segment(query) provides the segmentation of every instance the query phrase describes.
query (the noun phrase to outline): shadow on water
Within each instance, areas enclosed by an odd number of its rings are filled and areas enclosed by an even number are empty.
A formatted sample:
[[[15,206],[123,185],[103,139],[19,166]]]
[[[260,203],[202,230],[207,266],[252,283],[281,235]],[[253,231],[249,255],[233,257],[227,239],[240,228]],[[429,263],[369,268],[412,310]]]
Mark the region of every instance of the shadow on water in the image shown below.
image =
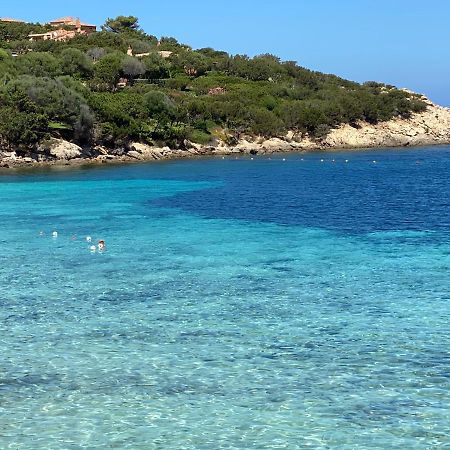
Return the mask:
[[[285,162],[276,157],[270,161],[262,157],[257,161],[215,161],[218,178],[223,182],[223,186],[186,193],[181,193],[169,198],[151,200],[150,206],[176,208],[208,218],[233,219],[270,222],[282,225],[298,225],[314,228],[323,228],[345,233],[362,234],[383,230],[440,230],[449,226],[450,222],[442,219],[450,216],[450,203],[444,199],[450,198],[450,187],[446,177],[450,164],[450,149],[444,148],[401,151],[372,151],[365,153],[344,153],[336,155],[336,163],[331,163],[331,155],[326,155],[325,163],[320,162],[323,156],[307,155],[303,158],[293,155]],[[344,158],[350,158],[350,164],[343,163]],[[208,169],[214,166],[210,161]],[[373,157],[378,161],[374,165]]]

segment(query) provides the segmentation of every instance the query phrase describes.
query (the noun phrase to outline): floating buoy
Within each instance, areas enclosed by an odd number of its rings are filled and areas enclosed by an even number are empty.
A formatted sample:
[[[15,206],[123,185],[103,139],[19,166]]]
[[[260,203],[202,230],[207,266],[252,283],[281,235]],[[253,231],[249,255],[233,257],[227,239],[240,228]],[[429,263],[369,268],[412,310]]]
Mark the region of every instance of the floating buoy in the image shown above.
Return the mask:
[[[283,161],[286,161],[285,157],[284,159],[283,157]]]
[[[324,162],[324,159],[321,159],[321,162]]]
[[[96,247],[95,245],[91,245],[93,246],[89,246],[91,247],[89,248],[92,253],[95,253],[97,248]]]
[[[87,236],[86,239],[87,242],[92,242],[92,240],[91,236]]]
[[[345,163],[348,163],[349,161],[350,160],[345,160]]]
[[[52,237],[55,238],[59,237],[58,236],[58,232],[57,231],[53,231],[52,233]]]

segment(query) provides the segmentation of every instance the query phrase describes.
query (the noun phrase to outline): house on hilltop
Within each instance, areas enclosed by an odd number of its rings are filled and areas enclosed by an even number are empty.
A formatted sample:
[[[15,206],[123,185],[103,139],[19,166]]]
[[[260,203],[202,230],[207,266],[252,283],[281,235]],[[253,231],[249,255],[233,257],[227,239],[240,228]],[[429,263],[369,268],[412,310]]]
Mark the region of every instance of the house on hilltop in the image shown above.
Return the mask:
[[[49,22],[49,26],[50,25],[57,28],[60,27],[72,28],[76,30],[80,33],[86,34],[90,34],[96,32],[97,27],[94,25],[81,22],[79,18],[76,18],[69,16],[57,19],[56,19]]]
[[[70,30],[58,29],[60,30],[51,31],[43,33],[37,33],[28,35],[30,41],[34,42],[39,41],[44,41],[48,40],[57,41],[65,41],[74,38],[77,34],[75,30]]]
[[[96,32],[96,25],[88,24],[81,22],[79,18],[67,17],[56,19],[48,23],[53,27],[57,29],[56,30],[43,33],[30,34],[29,37],[30,41],[52,40],[53,41],[65,41],[73,38],[78,35],[88,35]]]

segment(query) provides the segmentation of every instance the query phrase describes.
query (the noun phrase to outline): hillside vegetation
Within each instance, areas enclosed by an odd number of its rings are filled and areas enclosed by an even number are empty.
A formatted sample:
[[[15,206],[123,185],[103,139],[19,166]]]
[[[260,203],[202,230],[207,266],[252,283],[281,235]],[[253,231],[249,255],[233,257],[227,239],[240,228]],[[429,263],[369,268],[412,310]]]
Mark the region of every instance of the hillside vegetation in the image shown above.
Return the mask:
[[[311,137],[323,137],[332,128],[342,123],[355,124],[361,120],[374,124],[399,116],[407,118],[413,113],[424,111],[426,106],[418,96],[375,82],[360,84],[300,67],[293,61],[284,62],[272,55],[266,54],[251,58],[244,55],[232,55],[209,48],[194,50],[172,38],[157,38],[143,32],[136,17],[120,17],[107,20],[101,32],[86,36],[81,35],[65,42],[44,41],[30,42],[27,34],[46,31],[50,27],[34,24],[0,23],[0,143],[2,147],[29,149],[48,137],[60,137],[85,146],[99,144],[111,147],[125,145],[131,141],[164,144],[177,148],[187,139],[199,143],[206,143],[216,137],[231,142],[243,134],[277,136],[293,130],[307,134]],[[126,54],[130,48],[137,57]]]

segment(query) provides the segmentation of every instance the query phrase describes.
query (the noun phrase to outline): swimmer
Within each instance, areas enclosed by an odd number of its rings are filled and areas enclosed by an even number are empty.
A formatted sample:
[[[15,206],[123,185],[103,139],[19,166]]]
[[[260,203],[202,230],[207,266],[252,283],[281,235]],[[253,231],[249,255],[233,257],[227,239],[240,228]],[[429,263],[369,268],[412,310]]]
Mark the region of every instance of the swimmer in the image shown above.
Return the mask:
[[[105,241],[103,240],[99,240],[98,245],[98,249],[99,251],[103,251],[105,248]]]

